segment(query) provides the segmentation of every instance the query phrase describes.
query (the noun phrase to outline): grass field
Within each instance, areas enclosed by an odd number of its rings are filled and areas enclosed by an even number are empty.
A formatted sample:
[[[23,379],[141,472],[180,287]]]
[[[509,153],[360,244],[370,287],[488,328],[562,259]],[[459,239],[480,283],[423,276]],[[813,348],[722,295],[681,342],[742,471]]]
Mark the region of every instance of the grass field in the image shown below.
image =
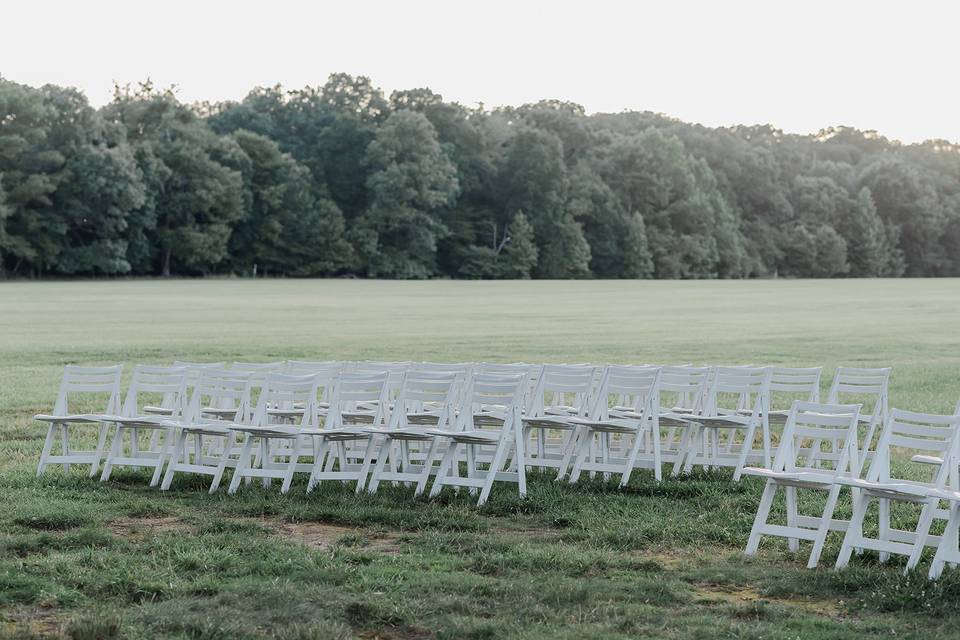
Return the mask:
[[[824,365],[828,380],[835,365],[892,365],[891,406],[933,411],[950,411],[960,394],[960,280],[637,282],[429,282],[212,280],[0,284],[0,637],[137,638],[794,638],[955,637],[960,627],[960,576],[953,572],[929,586],[922,571],[908,578],[866,556],[841,573],[830,569],[840,541],[831,537],[820,570],[810,571],[778,542],[763,545],[758,560],[741,556],[761,489],[750,479],[734,485],[725,472],[654,483],[649,473],[637,472],[626,491],[596,480],[563,487],[535,474],[524,502],[508,487],[495,487],[490,504],[477,511],[469,497],[445,493],[437,501],[413,500],[406,490],[385,487],[374,497],[356,497],[350,487],[324,485],[308,497],[302,479],[287,496],[251,487],[234,496],[206,496],[204,479],[178,478],[168,495],[146,488],[146,473],[117,471],[109,484],[91,481],[78,469],[33,476],[44,432],[29,417],[52,406],[63,365],[173,360],[382,359],[566,362],[689,362]]]

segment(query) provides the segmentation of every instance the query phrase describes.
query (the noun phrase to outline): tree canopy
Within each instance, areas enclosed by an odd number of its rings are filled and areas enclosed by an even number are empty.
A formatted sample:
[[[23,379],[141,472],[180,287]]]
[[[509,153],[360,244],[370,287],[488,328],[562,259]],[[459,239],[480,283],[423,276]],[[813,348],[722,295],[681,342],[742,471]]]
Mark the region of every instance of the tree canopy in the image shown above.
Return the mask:
[[[588,115],[580,105],[554,100],[494,109],[460,106],[423,87],[385,95],[368,77],[335,74],[322,85],[290,90],[278,86],[254,88],[242,101],[188,105],[150,83],[116,89],[113,101],[98,110],[78,90],[49,85],[35,88],[0,79],[0,275],[8,277],[231,274],[299,277],[345,275],[388,278],[677,278],[960,276],[960,145],[942,140],[907,145],[848,127],[832,127],[810,135],[787,134],[768,125],[707,128],[646,111]]]

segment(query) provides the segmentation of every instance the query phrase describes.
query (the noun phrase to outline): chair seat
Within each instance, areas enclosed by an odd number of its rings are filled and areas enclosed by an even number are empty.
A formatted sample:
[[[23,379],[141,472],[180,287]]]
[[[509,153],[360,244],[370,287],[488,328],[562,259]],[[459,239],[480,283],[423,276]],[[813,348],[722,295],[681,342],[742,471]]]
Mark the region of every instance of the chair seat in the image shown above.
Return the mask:
[[[440,429],[431,429],[425,431],[432,436],[443,437],[451,439],[455,441],[467,443],[494,443],[500,440],[501,432],[497,430],[476,430],[454,431],[448,431]]]
[[[525,417],[521,419],[524,426],[538,428],[571,429],[575,427],[571,422],[574,416],[550,415],[534,417],[529,418]]]
[[[211,407],[204,407],[201,411],[202,414],[206,414],[221,417],[232,417],[236,415],[237,409],[227,409]],[[302,414],[302,410],[300,413]]]
[[[158,415],[148,415],[144,416],[127,417],[115,416],[109,421],[128,427],[157,428],[168,428],[170,420],[169,417]]]
[[[943,459],[941,457],[937,456],[919,454],[911,457],[911,461],[924,464],[936,465],[940,465],[943,463]]]
[[[166,421],[165,426],[178,428],[184,431],[209,435],[228,435],[232,430],[236,430],[243,425],[229,423],[205,422],[195,422],[187,423],[172,421]]]
[[[581,426],[585,426],[593,430],[614,433],[636,433],[641,427],[641,423],[636,420],[621,419],[599,420],[591,420],[587,418],[571,418],[569,422]]]
[[[107,414],[72,414],[61,416],[57,416],[45,414],[36,414],[33,419],[39,421],[55,423],[99,423],[112,420],[118,417]]]
[[[864,479],[840,476],[836,478],[835,483],[847,486],[885,495],[890,497],[901,496],[910,499],[923,498],[930,495],[932,487],[900,482],[872,482]]]
[[[689,419],[694,422],[706,428],[739,428],[747,425],[750,421],[750,416],[726,415],[715,415],[711,416],[694,416]]]
[[[369,426],[358,426],[354,427],[348,426],[343,427],[314,429],[315,428],[297,429],[300,433],[313,436],[322,436],[326,439],[331,440],[345,440],[364,439],[369,438],[371,429]]]
[[[365,430],[369,435],[383,435],[394,439],[409,440],[430,440],[433,436],[425,428],[413,426],[398,428],[370,427]]]
[[[811,487],[828,487],[833,486],[836,476],[828,473],[821,473],[806,471],[789,472],[783,471],[776,471],[764,468],[752,467],[744,467],[742,473],[748,475],[779,481],[789,484],[798,484]]]
[[[435,413],[422,412],[424,413],[407,413],[407,420],[408,424],[417,425],[431,425],[435,426],[438,422],[440,416]]]
[[[228,430],[240,432],[262,437],[279,437],[292,438],[299,434],[309,431],[293,425],[276,425],[260,426],[231,424]]]

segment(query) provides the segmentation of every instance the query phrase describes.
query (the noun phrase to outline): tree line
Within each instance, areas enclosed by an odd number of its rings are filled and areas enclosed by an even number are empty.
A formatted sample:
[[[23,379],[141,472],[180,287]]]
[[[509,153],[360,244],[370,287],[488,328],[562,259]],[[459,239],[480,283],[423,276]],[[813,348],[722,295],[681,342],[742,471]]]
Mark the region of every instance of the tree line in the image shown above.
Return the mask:
[[[427,88],[394,92],[388,97],[367,78],[334,73],[324,85],[289,91],[279,86],[255,88],[241,102],[182,104],[172,90],[159,90],[150,83],[116,88],[112,102],[96,110],[78,90],[51,85],[35,88],[0,79],[0,274],[8,277],[233,274],[301,277],[350,275],[384,278],[680,278],[936,276],[960,273],[960,145],[941,140],[905,145],[870,132],[839,126],[811,135],[789,135],[770,126],[704,127],[646,111],[587,115],[580,105],[554,100],[492,110],[449,102]]]

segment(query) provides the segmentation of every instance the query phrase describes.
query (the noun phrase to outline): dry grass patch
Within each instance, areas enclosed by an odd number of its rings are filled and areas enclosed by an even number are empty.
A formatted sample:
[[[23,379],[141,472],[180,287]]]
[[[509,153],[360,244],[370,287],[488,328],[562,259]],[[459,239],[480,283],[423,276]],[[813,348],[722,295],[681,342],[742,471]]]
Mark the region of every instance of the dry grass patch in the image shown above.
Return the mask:
[[[130,540],[141,540],[153,535],[170,532],[175,532],[191,530],[192,526],[175,516],[165,516],[163,517],[124,517],[111,521],[108,526],[115,536]]]
[[[720,603],[733,605],[739,607],[760,606],[766,603],[775,603],[799,609],[804,613],[828,617],[835,620],[849,618],[842,606],[842,601],[809,598],[800,596],[791,598],[779,597],[772,597],[761,594],[756,588],[750,586],[727,584],[700,583],[692,585],[695,602],[707,604]]]

